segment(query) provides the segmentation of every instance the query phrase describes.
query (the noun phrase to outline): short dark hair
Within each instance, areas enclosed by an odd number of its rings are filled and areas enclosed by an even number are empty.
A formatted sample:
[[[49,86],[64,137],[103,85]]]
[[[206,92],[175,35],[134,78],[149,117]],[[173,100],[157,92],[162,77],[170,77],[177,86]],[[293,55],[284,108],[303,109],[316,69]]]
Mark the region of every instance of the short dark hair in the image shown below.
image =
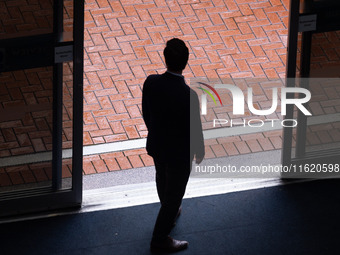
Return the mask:
[[[163,52],[165,59],[166,64],[168,69],[174,71],[183,71],[188,61],[189,55],[189,51],[184,41],[177,38],[174,38],[168,41],[167,40],[166,46]]]

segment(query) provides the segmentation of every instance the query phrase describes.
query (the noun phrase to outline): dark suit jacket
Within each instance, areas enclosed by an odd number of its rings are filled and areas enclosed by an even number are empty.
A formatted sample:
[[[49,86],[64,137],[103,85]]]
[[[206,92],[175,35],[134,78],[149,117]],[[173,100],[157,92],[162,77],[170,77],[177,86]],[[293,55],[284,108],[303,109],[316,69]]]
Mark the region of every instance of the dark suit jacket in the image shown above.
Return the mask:
[[[192,159],[195,154],[198,157],[204,157],[204,143],[200,118],[198,95],[186,84],[184,78],[167,72],[160,75],[151,75],[147,77],[143,87],[142,110],[145,123],[148,129],[148,133],[146,149],[149,155],[159,160],[167,161],[186,160]]]

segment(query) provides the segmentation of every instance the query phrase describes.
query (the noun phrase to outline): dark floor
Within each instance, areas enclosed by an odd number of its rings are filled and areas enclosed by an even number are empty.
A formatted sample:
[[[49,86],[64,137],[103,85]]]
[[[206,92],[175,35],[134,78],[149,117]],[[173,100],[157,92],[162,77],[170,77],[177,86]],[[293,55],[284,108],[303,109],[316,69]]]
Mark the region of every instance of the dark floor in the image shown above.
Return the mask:
[[[326,180],[280,186],[262,189],[189,199],[183,201],[183,212],[172,234],[174,238],[189,240],[189,249],[178,254],[232,254],[236,255],[261,254],[285,254],[289,255],[320,254],[340,254],[339,240],[340,236],[340,201],[340,180]],[[86,255],[125,254],[138,255],[149,254],[149,243],[159,204],[150,204],[141,206],[88,213],[68,215],[0,225],[0,254],[5,255],[15,254],[22,255],[30,254],[39,255],[50,255],[54,254],[63,255]]]

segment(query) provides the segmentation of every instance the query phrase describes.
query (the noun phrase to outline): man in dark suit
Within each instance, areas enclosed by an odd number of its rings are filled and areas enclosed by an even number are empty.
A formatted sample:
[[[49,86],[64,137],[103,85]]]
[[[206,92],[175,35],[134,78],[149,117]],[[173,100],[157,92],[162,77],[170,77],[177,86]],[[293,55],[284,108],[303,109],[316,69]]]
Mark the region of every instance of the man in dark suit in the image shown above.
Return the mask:
[[[204,144],[199,109],[199,102],[197,94],[186,84],[182,73],[188,61],[189,53],[188,49],[182,40],[175,38],[168,41],[164,50],[164,56],[167,67],[167,71],[160,75],[151,75],[147,77],[143,87],[143,97],[142,101],[143,117],[148,130],[147,144],[146,147],[148,154],[153,157],[156,170],[156,183],[158,195],[161,203],[161,207],[156,221],[151,242],[151,250],[179,251],[187,248],[189,242],[174,240],[169,235],[181,210],[181,204],[189,177],[191,169],[192,161],[195,156],[197,165],[204,159]]]

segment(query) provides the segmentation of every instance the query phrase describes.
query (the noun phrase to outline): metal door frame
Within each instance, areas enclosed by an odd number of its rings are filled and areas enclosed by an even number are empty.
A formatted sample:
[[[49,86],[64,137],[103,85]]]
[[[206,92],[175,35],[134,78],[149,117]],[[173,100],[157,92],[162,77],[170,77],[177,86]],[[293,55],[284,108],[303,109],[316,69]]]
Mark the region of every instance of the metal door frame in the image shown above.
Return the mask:
[[[307,117],[299,113],[298,118],[297,136],[295,158],[292,158],[292,146],[293,134],[292,136],[293,128],[291,127],[284,127],[283,133],[282,166],[301,165],[308,163],[324,163],[339,162],[340,152],[338,149],[305,154],[306,134]],[[298,46],[299,25],[300,11],[300,1],[292,0],[290,2],[289,26],[288,35],[287,63],[286,76],[286,87],[295,87],[296,81],[296,66]],[[301,78],[309,77],[310,69],[310,58],[312,35],[316,33],[339,30],[340,28],[333,24],[328,25],[328,23],[323,21],[324,20],[318,21],[317,30],[312,32],[303,32],[302,35],[301,62],[300,68]],[[287,114],[284,119],[293,119],[293,105],[287,105]],[[283,174],[282,177],[294,177],[294,174]],[[305,5],[312,1],[308,0],[303,2]],[[295,95],[288,95],[287,98],[293,98]],[[301,85],[308,88],[308,83]],[[304,7],[304,8],[308,8],[307,4]]]
[[[83,146],[83,72],[84,28],[84,0],[74,0],[73,42],[62,43],[61,40],[63,29],[63,0],[54,0],[54,14],[53,41],[49,47],[55,48],[64,45],[73,45],[73,113],[72,168],[72,189],[61,190],[62,156],[62,110],[63,82],[62,63],[58,63],[52,64],[54,73],[53,82],[53,135],[52,164],[52,186],[47,188],[40,188],[25,190],[8,192],[0,197],[0,216],[5,216],[9,217],[18,214],[50,210],[69,207],[80,207],[82,202],[82,168]]]

